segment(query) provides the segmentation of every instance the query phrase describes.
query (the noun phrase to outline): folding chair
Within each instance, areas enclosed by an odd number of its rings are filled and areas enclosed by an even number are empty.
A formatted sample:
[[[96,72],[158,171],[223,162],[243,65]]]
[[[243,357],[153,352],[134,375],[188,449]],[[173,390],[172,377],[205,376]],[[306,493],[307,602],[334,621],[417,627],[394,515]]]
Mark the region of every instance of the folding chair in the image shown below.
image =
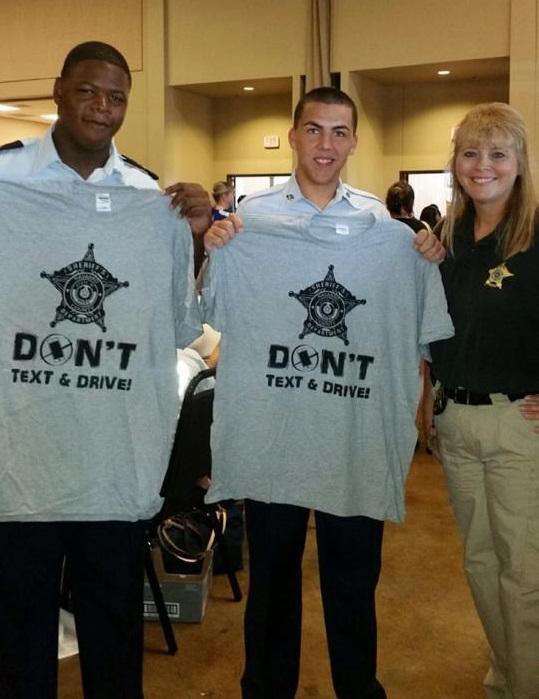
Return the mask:
[[[151,589],[160,622],[167,645],[169,654],[172,655],[176,654],[178,648],[177,643],[171,622],[166,607],[155,569],[152,556],[152,542],[150,537],[148,537],[144,560],[146,576]]]
[[[168,469],[160,492],[164,499],[164,504],[160,515],[162,519],[181,512],[187,512],[195,508],[207,511],[210,517],[218,546],[221,552],[225,568],[235,601],[242,600],[242,593],[234,571],[227,543],[217,512],[218,504],[204,505],[204,490],[196,483],[205,476],[211,477],[211,458],[210,433],[213,416],[213,407],[214,389],[200,386],[203,381],[215,377],[216,373],[215,369],[207,369],[200,372],[192,379],[187,388],[183,400],[182,407]]]
[[[232,563],[227,543],[218,513],[218,505],[205,505],[204,500],[205,490],[196,483],[205,476],[211,476],[211,459],[210,432],[213,415],[213,388],[202,388],[201,383],[205,380],[215,377],[215,369],[208,369],[200,372],[193,378],[186,389],[169,464],[161,490],[164,502],[157,521],[162,521],[167,518],[180,513],[187,513],[195,509],[203,510],[208,513],[217,544],[221,552],[225,569],[235,601],[242,600],[242,593]]]
[[[150,586],[169,653],[173,656],[177,651],[177,644],[173,628],[166,607],[153,562],[152,554],[158,523],[172,515],[189,510],[203,503],[203,496],[195,484],[200,472],[203,476],[211,466],[211,456],[209,442],[209,432],[212,416],[211,403],[213,399],[213,390],[210,395],[198,396],[197,403],[201,410],[200,421],[202,432],[200,439],[191,434],[193,418],[192,411],[184,406],[189,406],[198,385],[203,379],[215,376],[215,370],[206,370],[195,376],[186,389],[178,422],[174,443],[167,470],[160,493],[164,500],[161,512],[155,517],[148,534],[148,544],[145,556],[146,577]],[[198,440],[200,441],[198,458],[195,458]],[[180,458],[180,454],[184,455],[183,441],[185,444],[185,458]],[[187,466],[183,472],[184,461]],[[207,436],[205,427],[207,423]]]

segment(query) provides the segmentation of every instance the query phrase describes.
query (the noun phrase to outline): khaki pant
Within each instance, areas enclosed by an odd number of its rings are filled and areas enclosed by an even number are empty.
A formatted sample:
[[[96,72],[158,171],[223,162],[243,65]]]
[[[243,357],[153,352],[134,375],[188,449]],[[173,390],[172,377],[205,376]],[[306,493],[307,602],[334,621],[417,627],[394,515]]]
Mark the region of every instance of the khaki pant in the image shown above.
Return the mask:
[[[493,399],[494,405],[480,406],[457,405],[450,400],[444,412],[435,419],[450,497],[464,545],[465,571],[482,624],[492,650],[492,665],[485,680],[487,695],[492,699],[539,699],[539,435],[533,431],[534,422],[523,419],[518,409],[518,402],[512,403],[504,396],[496,395]]]

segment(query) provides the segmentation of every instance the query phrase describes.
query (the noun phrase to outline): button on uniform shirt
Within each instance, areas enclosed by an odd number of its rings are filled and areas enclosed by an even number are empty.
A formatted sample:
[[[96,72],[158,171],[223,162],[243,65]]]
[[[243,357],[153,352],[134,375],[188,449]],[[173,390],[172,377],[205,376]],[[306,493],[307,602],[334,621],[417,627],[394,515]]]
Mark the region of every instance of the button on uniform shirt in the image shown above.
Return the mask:
[[[157,182],[144,171],[126,162],[119,153],[114,143],[111,144],[110,155],[104,167],[95,169],[88,179],[84,180],[80,175],[61,160],[53,141],[52,135],[54,127],[50,127],[42,138],[21,139],[23,146],[0,150],[0,180],[19,181],[25,181],[29,183],[33,181],[55,180],[66,181],[81,180],[91,184],[96,183],[114,186],[132,186],[139,189],[159,189]]]

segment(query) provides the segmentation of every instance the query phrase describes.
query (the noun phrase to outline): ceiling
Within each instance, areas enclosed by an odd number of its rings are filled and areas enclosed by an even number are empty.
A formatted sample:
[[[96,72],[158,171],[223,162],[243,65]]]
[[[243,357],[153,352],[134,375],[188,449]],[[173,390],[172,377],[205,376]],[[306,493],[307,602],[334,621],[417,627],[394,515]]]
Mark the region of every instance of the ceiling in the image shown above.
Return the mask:
[[[210,97],[223,97],[240,96],[244,97],[292,93],[292,78],[274,78],[223,82],[219,83],[210,83],[182,86],[183,89]],[[26,121],[32,121],[50,125],[50,121],[43,119],[40,115],[56,113],[56,106],[52,99],[4,100],[3,104],[19,107],[19,111],[6,113],[0,111],[0,118],[14,119]],[[253,86],[255,90],[251,92],[242,90],[245,85]]]
[[[496,79],[509,80],[509,57],[500,57],[486,60],[481,59],[454,62],[405,66],[358,71],[358,73],[370,78],[383,85],[396,85],[434,83],[486,79]],[[262,79],[196,84],[179,86],[180,88],[209,97],[242,97],[271,95],[292,93],[292,77]],[[51,122],[44,119],[40,115],[56,113],[56,106],[51,99],[7,100],[3,103],[19,107],[19,111],[8,113],[0,113],[0,118],[7,118],[30,121],[47,124]],[[446,69],[451,71],[450,75],[444,76],[437,75],[438,69]],[[254,87],[254,91],[248,92],[242,89],[247,85]]]
[[[50,120],[43,119],[40,115],[45,114],[51,114],[56,113],[56,105],[52,99],[7,100],[1,103],[4,104],[19,107],[18,111],[6,113],[0,111],[0,117],[5,118],[9,118],[26,121],[32,121],[44,124],[51,124]]]
[[[400,85],[418,83],[439,83],[443,81],[459,81],[479,79],[500,79],[509,80],[509,57],[503,57],[497,58],[447,62],[447,63],[426,64],[410,66],[401,66],[382,69],[363,70],[357,72],[384,85]],[[440,77],[436,72],[441,69],[446,69],[451,71],[450,75]]]
[[[271,78],[250,80],[232,81],[213,83],[194,84],[178,86],[183,89],[210,97],[224,97],[241,96],[246,97],[250,95],[257,96],[292,93],[292,78],[288,77],[281,78]],[[256,89],[250,92],[242,90],[244,86],[251,86]]]

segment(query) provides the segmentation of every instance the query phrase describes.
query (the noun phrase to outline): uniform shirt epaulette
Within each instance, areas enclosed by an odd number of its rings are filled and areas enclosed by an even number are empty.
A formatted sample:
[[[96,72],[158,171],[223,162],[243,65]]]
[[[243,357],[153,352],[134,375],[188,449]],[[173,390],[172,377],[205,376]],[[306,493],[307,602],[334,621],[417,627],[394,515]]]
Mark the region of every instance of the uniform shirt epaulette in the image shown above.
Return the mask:
[[[267,197],[268,195],[274,193],[269,189],[262,189],[258,192],[253,192],[252,194],[248,194],[246,198],[246,200],[252,201],[254,199],[258,199],[261,197]]]
[[[144,167],[134,160],[124,155],[120,155],[121,159],[130,165],[142,171],[151,177],[152,179],[156,180],[160,179],[158,175],[148,169]]]
[[[356,195],[368,198],[377,201],[381,202],[380,198],[373,194],[367,191],[361,190],[353,187],[347,184],[343,184],[346,191],[353,195]]]
[[[263,190],[257,191],[246,196],[242,201],[249,202],[254,200],[260,198],[266,197],[270,195],[275,195],[283,189],[284,185],[277,185]]]
[[[0,146],[0,152],[3,151],[8,151],[16,149],[19,149],[24,147],[24,143],[20,140],[16,140],[16,141],[11,142],[1,145]]]

